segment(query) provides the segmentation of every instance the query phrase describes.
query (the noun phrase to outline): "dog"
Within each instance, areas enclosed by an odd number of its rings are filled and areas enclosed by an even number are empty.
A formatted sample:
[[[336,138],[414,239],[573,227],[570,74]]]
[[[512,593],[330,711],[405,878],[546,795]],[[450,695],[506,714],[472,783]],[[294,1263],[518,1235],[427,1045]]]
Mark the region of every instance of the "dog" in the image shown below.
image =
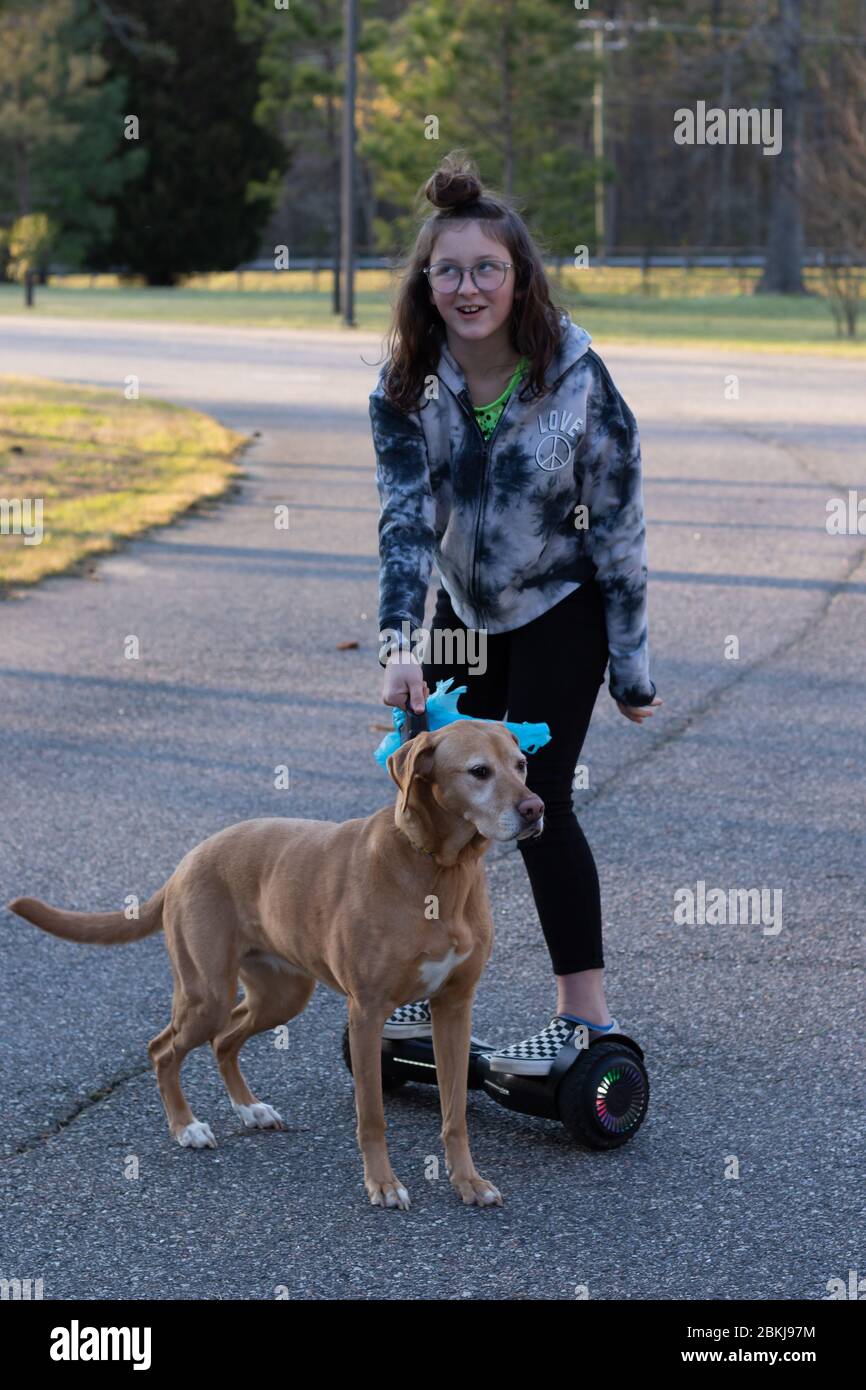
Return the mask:
[[[189,1051],[209,1041],[236,1114],[248,1128],[285,1129],[280,1113],[251,1093],[238,1064],[246,1039],[282,1024],[304,1011],[318,980],[347,997],[358,1142],[363,1159],[365,1188],[372,1205],[408,1210],[410,1195],[391,1167],[386,1143],[381,1070],[381,1029],[396,1007],[429,997],[442,1119],[441,1134],[450,1182],[466,1205],[502,1205],[501,1193],[475,1170],[468,1143],[466,1105],[472,1003],[478,981],[492,951],[493,925],[482,859],[491,842],[519,840],[542,833],[544,804],[526,788],[527,760],[513,734],[501,723],[466,719],[414,736],[388,757],[387,768],[398,789],[396,802],[367,817],[341,822],[269,817],[247,820],[213,834],[185,855],[165,884],[142,905],[135,921],[122,912],[89,913],[58,910],[34,898],[20,897],[8,904],[10,910],[58,938],[105,945],[133,942],[163,929],[175,979],[171,1022],[148,1046],[171,1133],[183,1147],[216,1147],[210,1126],[195,1117],[180,1085],[180,1068]],[[239,979],[245,996],[235,1003]]]

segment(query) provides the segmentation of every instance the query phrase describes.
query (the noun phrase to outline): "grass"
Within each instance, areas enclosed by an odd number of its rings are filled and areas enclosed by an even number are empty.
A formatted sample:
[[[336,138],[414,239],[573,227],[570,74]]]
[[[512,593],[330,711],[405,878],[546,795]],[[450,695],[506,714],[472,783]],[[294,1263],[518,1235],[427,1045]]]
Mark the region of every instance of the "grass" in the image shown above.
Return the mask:
[[[159,402],[126,399],[115,391],[15,377],[0,378],[0,595],[7,596],[11,586],[29,585],[48,575],[76,569],[87,574],[87,557],[115,549],[120,541],[153,526],[164,524],[203,499],[222,495],[240,470],[235,458],[246,439],[201,413]]]
[[[758,270],[658,268],[645,283],[638,268],[567,269],[560,278],[550,271],[555,294],[600,345],[616,342],[714,346],[781,352],[813,352],[851,356],[866,356],[866,335],[854,341],[838,337],[828,301],[822,296],[820,272],[807,270],[804,277],[811,294],[797,297],[754,295]],[[36,308],[25,312],[20,287],[0,284],[0,315],[13,313],[109,320],[116,319],[304,330],[342,329],[341,319],[331,311],[331,274],[298,271],[279,276],[252,272],[191,277],[177,290],[118,284],[116,277],[71,276],[36,290]],[[383,335],[389,326],[392,282],[386,271],[361,271],[356,279],[356,316],[358,329]]]
[[[650,343],[662,346],[698,345],[708,347],[796,353],[810,352],[846,356],[866,356],[866,339],[853,340],[838,338],[828,305],[820,298],[777,296],[712,297],[644,299],[636,296],[607,296],[589,296],[567,302],[573,318],[601,342]]]

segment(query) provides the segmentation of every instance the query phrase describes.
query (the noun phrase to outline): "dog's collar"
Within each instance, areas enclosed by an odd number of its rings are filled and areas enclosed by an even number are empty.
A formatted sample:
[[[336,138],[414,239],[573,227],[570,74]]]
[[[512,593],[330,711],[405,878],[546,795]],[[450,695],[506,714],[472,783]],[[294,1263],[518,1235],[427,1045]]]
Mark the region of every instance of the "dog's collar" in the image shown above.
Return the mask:
[[[440,868],[450,868],[457,867],[461,861],[459,858],[451,861],[442,861],[437,857],[437,852],[416,844],[411,838],[402,826],[398,826],[400,833],[404,835],[414,850],[421,852],[433,858]]]
[[[403,826],[398,823],[397,828],[404,835],[414,850],[427,854],[428,856],[435,857],[435,851],[427,849],[427,848],[416,844]]]
[[[404,830],[403,832],[412,847],[420,852],[433,856],[434,856],[436,852],[415,844]]]

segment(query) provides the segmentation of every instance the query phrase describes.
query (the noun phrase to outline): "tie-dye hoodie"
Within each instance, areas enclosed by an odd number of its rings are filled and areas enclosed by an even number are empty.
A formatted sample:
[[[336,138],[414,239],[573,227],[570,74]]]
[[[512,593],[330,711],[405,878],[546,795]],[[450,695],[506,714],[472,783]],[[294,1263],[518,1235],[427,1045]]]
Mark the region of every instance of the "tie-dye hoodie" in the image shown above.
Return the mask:
[[[650,677],[647,618],[647,561],[639,436],[635,420],[600,358],[590,349],[590,335],[563,314],[560,347],[544,378],[553,391],[534,402],[520,399],[525,379],[514,387],[490,440],[485,441],[476,421],[465,377],[445,343],[424,407],[407,415],[394,408],[382,389],[387,362],[369,399],[379,498],[379,623],[382,640],[411,647],[413,630],[422,628],[427,588],[434,560],[456,614],[469,627],[500,634],[528,623],[594,576],[603,594],[610,659],[609,688],[612,697],[634,706],[652,703],[656,690]]]

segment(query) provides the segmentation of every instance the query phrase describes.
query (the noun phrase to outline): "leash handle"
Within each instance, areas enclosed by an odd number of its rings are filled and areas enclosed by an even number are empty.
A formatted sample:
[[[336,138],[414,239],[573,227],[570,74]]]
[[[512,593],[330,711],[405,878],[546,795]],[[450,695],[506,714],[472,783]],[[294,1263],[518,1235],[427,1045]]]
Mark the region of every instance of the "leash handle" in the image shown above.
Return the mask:
[[[414,711],[411,707],[411,695],[407,695],[406,703],[404,710],[406,717],[402,727],[401,736],[401,743],[407,742],[418,734],[429,730],[426,706],[420,713]]]

